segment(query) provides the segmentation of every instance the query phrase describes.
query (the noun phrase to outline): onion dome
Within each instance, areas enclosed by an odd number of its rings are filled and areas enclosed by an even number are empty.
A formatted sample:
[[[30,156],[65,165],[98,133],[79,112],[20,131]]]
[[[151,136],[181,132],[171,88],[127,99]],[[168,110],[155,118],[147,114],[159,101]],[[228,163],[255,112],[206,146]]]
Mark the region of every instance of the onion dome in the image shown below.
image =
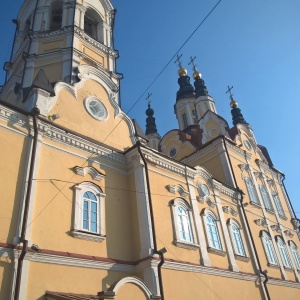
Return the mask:
[[[146,135],[150,134],[157,133],[157,129],[155,119],[153,116],[154,115],[154,111],[150,106],[150,104],[148,104],[148,109],[146,110],[146,114],[148,117],[146,119]]]

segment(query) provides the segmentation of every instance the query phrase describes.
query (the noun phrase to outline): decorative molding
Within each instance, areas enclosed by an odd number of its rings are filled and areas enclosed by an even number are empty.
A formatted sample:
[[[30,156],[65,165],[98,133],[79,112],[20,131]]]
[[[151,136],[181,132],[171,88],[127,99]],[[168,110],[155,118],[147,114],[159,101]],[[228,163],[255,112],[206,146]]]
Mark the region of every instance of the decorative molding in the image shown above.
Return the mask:
[[[71,236],[75,238],[85,240],[97,242],[103,242],[106,238],[106,236],[104,236],[93,234],[87,233],[80,231],[75,230],[71,230],[70,233]]]
[[[206,203],[210,206],[208,207],[215,208],[216,204],[208,197],[206,197]]]
[[[295,235],[293,234],[291,234],[293,233],[289,230],[285,230],[284,233],[285,235],[291,238]]]
[[[189,195],[189,192],[184,189],[181,185],[167,185],[166,187],[170,193],[176,194],[174,193],[178,192],[180,195],[180,196],[184,197],[184,198]]]
[[[292,218],[291,221],[292,225],[293,225],[295,230],[299,230],[300,224],[300,220],[298,219]]]
[[[222,209],[224,213],[229,213],[233,216],[237,216],[238,215],[238,211],[236,211],[233,207],[229,206],[223,206]]]
[[[241,170],[242,172],[245,171],[249,172],[250,171],[250,167],[249,164],[239,164],[238,166]]]
[[[281,229],[279,224],[274,224],[276,225],[272,225],[269,227],[273,230],[271,231],[276,231],[277,233],[281,233]]]
[[[262,181],[263,177],[263,173],[261,172],[254,172],[254,175],[256,179],[261,179]]]
[[[76,174],[84,177],[86,174],[90,174],[94,180],[101,181],[105,176],[105,175],[101,173],[93,167],[88,167],[90,166],[82,167],[76,166],[75,165],[74,170]]]
[[[259,226],[266,227],[267,227],[267,223],[265,219],[258,219],[254,220],[254,223]]]

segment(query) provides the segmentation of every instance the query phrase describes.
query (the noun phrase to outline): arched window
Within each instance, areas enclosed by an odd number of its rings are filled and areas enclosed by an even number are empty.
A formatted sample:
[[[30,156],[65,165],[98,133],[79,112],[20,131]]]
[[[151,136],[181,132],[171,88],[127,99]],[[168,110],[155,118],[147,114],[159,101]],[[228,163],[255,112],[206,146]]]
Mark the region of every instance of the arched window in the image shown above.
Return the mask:
[[[220,250],[222,250],[222,246],[221,242],[218,228],[215,216],[212,214],[207,214],[205,217],[206,230],[207,232],[208,243],[210,247]]]
[[[196,239],[195,238],[195,232],[192,217],[190,205],[184,200],[180,198],[171,201],[172,217],[173,217],[174,239],[174,245],[185,248],[199,248],[195,243]]]
[[[290,247],[292,254],[293,257],[296,265],[297,269],[300,270],[300,258],[297,247],[293,241],[289,241]]]
[[[104,42],[104,36],[103,21],[99,14],[94,11],[95,10],[89,9],[85,12],[84,23],[84,29],[85,33],[97,41],[102,42]]]
[[[276,237],[277,239],[277,243],[278,247],[282,260],[284,266],[290,268],[291,268],[291,264],[290,257],[289,257],[287,249],[285,244],[281,237]]]
[[[251,202],[256,204],[260,205],[260,203],[256,192],[255,187],[251,179],[247,178],[245,178],[246,185],[247,189],[250,199]]]
[[[261,234],[261,238],[263,243],[266,255],[269,263],[274,265],[277,264],[277,260],[273,245],[271,238],[267,232],[263,231]]]
[[[260,191],[264,204],[265,208],[270,211],[273,211],[273,206],[272,206],[270,197],[265,187],[261,185],[259,187]]]
[[[284,217],[285,217],[285,215],[281,202],[277,193],[273,193],[272,195],[276,208],[278,212],[279,216]]]
[[[188,242],[192,242],[192,235],[190,222],[187,210],[183,207],[182,206],[178,206],[177,209],[177,217],[178,225],[179,229],[180,239]]]
[[[62,25],[62,14],[63,16],[62,2],[61,0],[57,0],[52,4],[51,9],[50,26],[50,30],[52,31],[60,29]]]
[[[73,228],[71,232],[72,236],[78,238],[96,241],[103,241],[105,237],[105,229],[104,198],[105,196],[100,188],[94,184],[90,182],[84,182],[74,187],[75,190],[74,213],[75,211]]]
[[[228,223],[229,229],[230,232],[235,254],[242,256],[246,256],[246,253],[242,237],[241,232],[241,228],[237,221],[230,219]]]

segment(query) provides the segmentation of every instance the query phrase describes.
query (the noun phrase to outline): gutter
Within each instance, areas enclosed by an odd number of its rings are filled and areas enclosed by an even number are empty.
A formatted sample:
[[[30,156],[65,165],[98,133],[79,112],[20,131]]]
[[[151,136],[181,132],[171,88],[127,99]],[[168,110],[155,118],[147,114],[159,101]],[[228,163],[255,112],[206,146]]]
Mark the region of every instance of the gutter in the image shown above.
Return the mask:
[[[164,300],[164,291],[163,287],[162,274],[161,270],[163,265],[165,261],[164,256],[165,251],[166,253],[166,249],[164,248],[160,250],[157,250],[156,234],[154,222],[154,218],[152,201],[151,194],[150,185],[149,174],[148,165],[146,160],[142,153],[141,148],[141,143],[137,141],[137,145],[138,151],[144,163],[145,167],[146,180],[147,184],[147,189],[149,202],[150,214],[152,229],[153,236],[154,254],[158,254],[160,257],[160,262],[158,265],[158,275],[160,292],[161,296],[161,300]]]
[[[289,202],[289,205],[292,211],[294,216],[293,217],[298,220],[300,220],[297,217],[293,207],[289,196],[284,183],[285,177],[284,173],[283,175],[282,173],[281,181],[284,188],[285,193]]]
[[[250,240],[253,247],[254,253],[259,269],[260,274],[264,275],[265,279],[263,283],[267,298],[267,300],[271,300],[267,285],[268,280],[267,271],[263,271],[261,267],[261,265],[256,247],[247,216],[245,209],[243,205],[244,194],[243,192],[238,186],[235,174],[233,168],[232,164],[228,151],[225,138],[223,135],[222,137],[224,144],[225,150],[230,166],[232,174],[234,181],[235,187],[239,193],[240,193],[241,197],[240,201],[243,214],[245,218],[247,229],[249,233],[250,237]]]
[[[23,243],[22,250],[21,254],[18,260],[18,264],[16,278],[14,297],[14,300],[19,300],[22,274],[23,264],[24,259],[27,252],[28,240],[26,240],[26,231],[27,227],[29,210],[29,206],[31,195],[34,169],[35,165],[38,136],[37,117],[40,112],[38,108],[32,108],[31,114],[33,121],[34,131],[33,142],[33,146],[31,156],[30,166],[28,178],[28,183],[25,201],[24,206],[23,218],[22,225],[20,241],[19,243]]]

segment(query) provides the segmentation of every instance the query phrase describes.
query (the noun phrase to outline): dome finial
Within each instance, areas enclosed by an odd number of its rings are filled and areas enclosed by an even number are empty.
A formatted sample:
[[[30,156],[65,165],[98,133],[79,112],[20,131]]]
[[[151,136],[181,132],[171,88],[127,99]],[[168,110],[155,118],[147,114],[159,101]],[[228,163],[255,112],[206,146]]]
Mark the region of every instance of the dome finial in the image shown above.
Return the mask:
[[[146,119],[146,135],[154,133],[157,133],[157,129],[155,119],[153,116],[154,115],[154,111],[150,106],[151,101],[150,97],[152,96],[152,93],[148,93],[148,97],[147,95],[146,99],[148,103],[148,109],[146,111],[147,118]]]
[[[178,63],[179,68],[178,73],[179,76],[185,76],[187,75],[187,71],[182,65],[181,59],[182,55],[183,54],[178,55],[177,53],[177,58],[174,63]]]
[[[195,63],[196,56],[192,57],[191,55],[190,59],[190,63],[187,65],[191,65],[192,63],[194,72],[193,74],[194,80],[202,78],[202,74],[198,71]]]
[[[230,107],[233,108],[239,107],[238,106],[238,102],[235,101],[233,97],[233,95],[231,91],[233,88],[233,86],[229,87],[228,85],[228,88],[226,92],[227,93],[229,93],[229,97],[231,101],[230,103]]]

